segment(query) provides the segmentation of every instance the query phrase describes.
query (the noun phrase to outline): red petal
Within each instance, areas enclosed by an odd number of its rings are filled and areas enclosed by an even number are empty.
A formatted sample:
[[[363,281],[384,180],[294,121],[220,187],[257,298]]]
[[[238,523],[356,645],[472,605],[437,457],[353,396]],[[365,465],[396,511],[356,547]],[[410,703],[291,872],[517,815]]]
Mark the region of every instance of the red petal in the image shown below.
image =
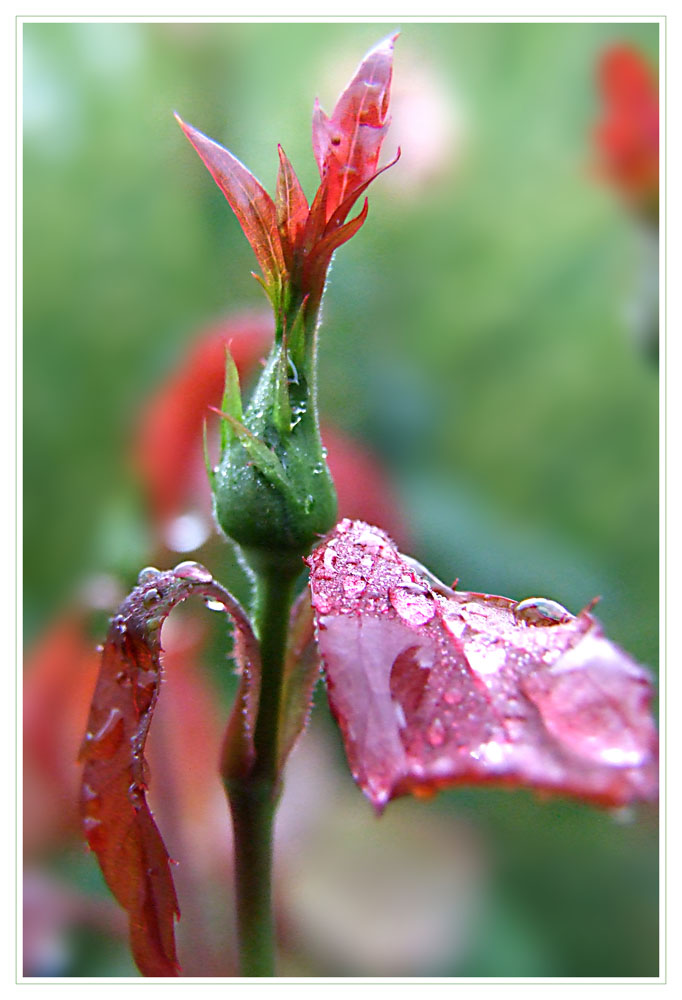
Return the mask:
[[[514,616],[514,602],[506,598],[449,590],[415,569],[415,564],[401,555],[385,533],[362,522],[343,521],[310,558],[312,598],[332,709],[340,724],[352,773],[375,807],[382,808],[391,797],[462,783],[496,782],[534,787],[613,805],[654,798],[657,792],[656,733],[648,708],[652,693],[649,675],[603,636],[598,623],[586,612],[554,625],[532,626]]]
[[[180,125],[230,204],[254,252],[268,282],[285,272],[285,261],[277,225],[277,213],[274,203],[260,183],[241,162],[222,146],[176,116]]]
[[[375,173],[382,143],[389,125],[388,112],[395,35],[382,41],[369,52],[339,99],[330,118],[324,113],[316,101],[313,116],[313,148],[322,180],[327,182],[329,194],[327,209],[327,220],[331,216],[352,190],[359,187]]]

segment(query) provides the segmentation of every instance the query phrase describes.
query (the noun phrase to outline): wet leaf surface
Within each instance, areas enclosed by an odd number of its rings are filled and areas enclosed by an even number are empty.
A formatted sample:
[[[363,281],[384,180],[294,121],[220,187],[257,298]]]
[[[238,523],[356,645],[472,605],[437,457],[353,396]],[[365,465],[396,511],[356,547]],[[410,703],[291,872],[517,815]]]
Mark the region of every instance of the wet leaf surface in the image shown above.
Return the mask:
[[[555,601],[539,604],[545,615],[528,615],[529,601],[517,603],[504,597],[455,590],[440,584],[416,563],[400,554],[386,533],[363,522],[343,520],[309,559],[319,649],[323,660],[331,707],[340,725],[352,774],[372,803],[380,810],[392,798],[406,793],[427,794],[452,784],[494,782],[572,795],[607,805],[620,805],[657,795],[657,736],[649,708],[652,692],[649,674],[603,635],[600,625],[586,608],[576,616],[557,614]],[[548,607],[559,620],[550,620]]]
[[[232,596],[213,580],[209,571],[195,562],[186,562],[165,573],[151,568],[141,572],[137,586],[126,599],[112,621],[102,653],[101,666],[80,755],[84,765],[80,799],[82,827],[90,847],[96,854],[106,881],[119,903],[128,911],[132,953],[141,972],[148,976],[177,976],[179,972],[174,939],[174,919],[180,915],[168,855],[146,800],[148,770],[144,755],[145,742],[161,684],[160,631],[163,622],[174,606],[193,595],[202,595],[213,609],[227,611],[235,624],[235,658],[245,679],[259,677],[258,650],[247,616]],[[248,745],[249,733],[243,736]]]

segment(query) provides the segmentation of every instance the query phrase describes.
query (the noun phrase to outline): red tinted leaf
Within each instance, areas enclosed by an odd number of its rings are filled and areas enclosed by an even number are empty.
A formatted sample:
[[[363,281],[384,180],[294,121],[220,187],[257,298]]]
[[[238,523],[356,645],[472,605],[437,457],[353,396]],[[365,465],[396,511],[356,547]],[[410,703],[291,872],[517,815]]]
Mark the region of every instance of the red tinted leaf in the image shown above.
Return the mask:
[[[201,158],[230,204],[256,256],[268,283],[285,273],[284,256],[277,225],[277,213],[274,203],[260,183],[241,162],[222,146],[176,116],[185,134]]]
[[[280,705],[278,761],[280,774],[296,741],[307,725],[312,705],[313,692],[320,674],[320,660],[315,639],[313,613],[308,593],[306,589],[299,597],[291,612],[286,655],[282,683],[282,695]]]
[[[146,801],[147,774],[144,747],[161,680],[159,627],[174,606],[195,593],[217,602],[234,620],[236,658],[246,675],[258,674],[258,651],[249,622],[239,604],[197,563],[183,563],[171,571],[146,570],[113,619],[102,655],[100,670],[81,753],[84,766],[81,794],[81,812],[84,833],[100,864],[108,885],[129,916],[131,947],[137,966],[147,976],[174,976],[178,974],[173,923],[179,912],[167,853]]]
[[[339,99],[330,119],[322,110],[316,100],[313,116],[313,149],[322,179],[328,190],[327,220],[353,190],[359,187],[375,173],[382,143],[389,125],[388,112],[395,35],[382,41],[369,52]]]
[[[280,165],[277,178],[276,205],[278,223],[289,252],[295,246],[308,218],[308,203],[297,176],[282,147],[278,146]]]
[[[410,792],[422,793],[456,783],[500,782],[565,793],[611,805],[655,797],[657,788],[656,732],[648,709],[652,691],[648,673],[604,637],[598,624],[587,611],[551,625],[529,625],[528,605],[517,618],[513,601],[503,597],[454,591],[439,584],[399,552],[385,533],[362,522],[343,521],[310,558],[313,605],[332,709],[340,724],[352,773],[375,807],[382,808],[390,798]]]

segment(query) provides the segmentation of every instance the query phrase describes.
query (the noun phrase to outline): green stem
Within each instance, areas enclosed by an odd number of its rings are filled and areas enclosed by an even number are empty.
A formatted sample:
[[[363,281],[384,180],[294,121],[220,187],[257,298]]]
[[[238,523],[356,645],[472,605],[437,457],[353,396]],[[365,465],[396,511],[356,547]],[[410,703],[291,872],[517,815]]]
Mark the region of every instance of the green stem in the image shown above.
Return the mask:
[[[250,976],[275,976],[275,934],[272,897],[273,826],[279,792],[278,756],[279,718],[283,668],[295,573],[271,566],[259,568],[255,624],[261,647],[262,672],[259,705],[254,734],[255,762],[247,776],[237,779],[231,777],[226,784],[233,822],[237,912],[241,975]]]

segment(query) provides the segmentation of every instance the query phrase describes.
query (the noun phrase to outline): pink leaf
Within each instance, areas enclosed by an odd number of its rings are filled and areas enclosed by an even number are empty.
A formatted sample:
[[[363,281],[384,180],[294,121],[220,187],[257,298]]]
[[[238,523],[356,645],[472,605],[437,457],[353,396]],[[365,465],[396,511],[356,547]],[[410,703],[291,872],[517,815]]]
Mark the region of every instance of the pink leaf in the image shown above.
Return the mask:
[[[194,593],[216,601],[233,619],[235,626],[235,657],[245,675],[259,677],[258,647],[245,613],[231,595],[212,579],[210,572],[195,563],[182,563],[172,571],[146,570],[113,619],[102,654],[101,664],[80,756],[84,766],[80,800],[83,831],[100,864],[106,881],[119,903],[128,911],[132,953],[141,972],[148,976],[175,976],[179,974],[174,937],[174,920],[180,913],[166,850],[146,801],[147,767],[144,756],[145,742],[161,684],[160,627],[173,607]]]
[[[322,180],[328,191],[327,220],[352,192],[375,174],[382,143],[389,125],[388,110],[392,72],[393,48],[396,36],[394,35],[377,44],[367,55],[337,102],[331,117],[327,116],[316,101],[313,116],[313,149]]]
[[[275,204],[260,183],[241,162],[222,146],[176,116],[178,122],[230,204],[254,252],[268,283],[285,273],[284,255],[278,230]]]
[[[351,771],[368,798],[380,810],[391,798],[411,792],[422,794],[453,784],[490,782],[524,785],[613,805],[654,798],[657,791],[657,739],[649,708],[652,692],[649,674],[603,636],[599,623],[585,610],[574,617],[552,602],[537,601],[542,613],[534,614],[528,601],[515,612],[515,602],[506,598],[453,590],[437,583],[422,567],[400,554],[385,532],[364,523],[345,520],[310,556],[310,582],[320,650],[326,674],[331,707],[341,727]]]

